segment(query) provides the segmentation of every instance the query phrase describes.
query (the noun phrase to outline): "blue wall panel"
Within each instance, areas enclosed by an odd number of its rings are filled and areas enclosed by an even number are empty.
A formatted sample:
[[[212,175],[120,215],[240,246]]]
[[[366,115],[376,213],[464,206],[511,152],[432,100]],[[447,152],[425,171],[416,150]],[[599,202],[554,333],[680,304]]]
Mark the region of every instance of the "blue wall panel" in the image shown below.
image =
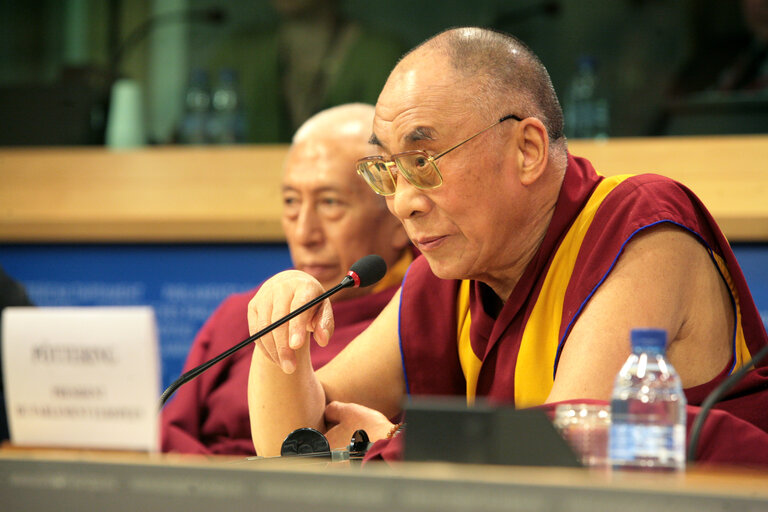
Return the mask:
[[[42,245],[21,244],[0,246],[0,263],[10,275],[25,284],[33,302],[40,306],[79,305],[152,305],[155,309],[159,326],[164,388],[179,375],[188,350],[196,332],[224,297],[232,293],[249,290],[267,277],[291,266],[289,252],[284,244],[245,244],[125,245],[121,244],[71,245]],[[737,244],[734,248],[761,313],[764,323],[768,323],[768,244]]]
[[[223,298],[230,294],[251,289],[268,277],[291,266],[288,248],[283,244],[265,244],[133,245],[10,245],[0,246],[0,263],[8,274],[24,284],[32,301],[38,306],[93,305],[149,305],[154,307],[158,324],[162,365],[162,381],[164,388],[179,375],[191,343],[197,331]]]
[[[760,312],[764,325],[768,326],[768,243],[762,243],[758,244],[734,244],[733,249],[736,256],[743,271],[751,292]]]

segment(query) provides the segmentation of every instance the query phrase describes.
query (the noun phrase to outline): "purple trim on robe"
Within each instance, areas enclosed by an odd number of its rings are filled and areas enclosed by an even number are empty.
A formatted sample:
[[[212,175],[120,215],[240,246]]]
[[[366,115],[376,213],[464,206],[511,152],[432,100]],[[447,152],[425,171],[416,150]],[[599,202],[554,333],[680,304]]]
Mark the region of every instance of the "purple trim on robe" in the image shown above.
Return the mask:
[[[768,337],[741,270],[726,240],[707,210],[688,188],[665,177],[650,174],[632,177],[619,184],[603,201],[584,239],[573,274],[567,287],[559,338],[567,342],[567,332],[592,292],[610,270],[624,243],[632,233],[660,221],[673,222],[696,234],[702,243],[724,259],[739,297],[744,335],[752,354],[768,343]],[[562,238],[601,179],[586,160],[569,155],[567,171],[552,221],[542,244],[496,319],[492,321],[476,320],[475,315],[484,315],[484,308],[471,305],[474,325],[491,326],[476,394],[493,402],[512,403],[514,399],[514,374],[520,340],[527,319],[536,301],[549,265]],[[458,281],[441,280],[434,276],[423,258],[419,258],[414,264],[405,284],[401,303],[400,334],[406,374],[412,395],[464,395],[466,384],[458,361],[455,318]],[[731,446],[726,437],[750,430],[748,438],[755,439],[754,425],[768,440],[768,416],[765,412],[768,401],[768,361],[764,361],[718,404],[718,424],[730,426],[719,434],[706,426],[712,443],[722,434],[724,446]],[[708,383],[686,390],[691,415],[711,391],[728,374],[727,367],[722,374]],[[724,462],[738,462],[741,451],[710,451],[712,459]],[[476,284],[470,300],[482,300]]]

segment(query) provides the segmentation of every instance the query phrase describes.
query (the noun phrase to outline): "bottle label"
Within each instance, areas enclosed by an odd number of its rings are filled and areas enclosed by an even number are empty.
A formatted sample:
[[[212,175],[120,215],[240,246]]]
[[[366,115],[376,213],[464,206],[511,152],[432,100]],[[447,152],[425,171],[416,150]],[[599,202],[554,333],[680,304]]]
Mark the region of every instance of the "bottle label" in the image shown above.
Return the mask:
[[[685,429],[683,425],[651,425],[618,423],[610,426],[609,457],[615,465],[639,465],[634,463],[643,461],[649,464],[638,464],[652,466],[654,461],[663,466],[683,466],[685,459]]]

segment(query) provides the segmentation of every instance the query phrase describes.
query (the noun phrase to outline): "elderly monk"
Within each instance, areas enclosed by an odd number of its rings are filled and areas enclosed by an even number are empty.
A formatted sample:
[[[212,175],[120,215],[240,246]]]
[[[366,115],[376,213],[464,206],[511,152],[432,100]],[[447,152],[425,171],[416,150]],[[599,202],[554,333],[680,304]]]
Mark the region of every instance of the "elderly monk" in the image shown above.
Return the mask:
[[[371,140],[378,150],[358,163],[358,171],[399,220],[422,255],[411,266],[400,289],[376,320],[331,362],[316,373],[311,365],[309,332],[321,346],[328,345],[336,323],[328,302],[263,338],[254,354],[248,388],[254,442],[259,453],[276,454],[287,432],[307,425],[327,432],[333,446],[342,446],[354,428],[365,428],[374,440],[389,436],[405,395],[465,395],[470,403],[476,396],[525,408],[574,399],[609,400],[616,373],[630,352],[629,333],[633,327],[657,326],[669,332],[668,358],[680,374],[690,404],[695,404],[768,341],[766,333],[734,255],[706,209],[686,187],[658,175],[603,177],[585,160],[569,154],[563,131],[563,114],[545,67],[523,43],[510,36],[479,28],[460,28],[443,32],[410,52],[393,70],[377,102]],[[255,332],[322,290],[322,284],[303,272],[280,273],[262,287],[248,307],[250,330]],[[734,403],[732,410],[749,429],[768,424],[763,411]]]
[[[393,296],[412,257],[412,248],[401,225],[387,210],[384,200],[371,191],[355,172],[355,161],[375,150],[368,142],[374,111],[371,105],[349,104],[326,110],[309,119],[296,133],[287,156],[282,184],[283,208],[282,224],[295,268],[313,277],[320,286],[327,289],[339,283],[356,260],[370,253],[381,254],[391,270],[376,287],[345,289],[331,298],[336,329],[327,347],[313,346],[311,360],[313,367],[318,368],[327,362],[370,323]],[[246,384],[253,346],[249,346],[182,387],[162,413],[162,449],[166,451],[207,454],[254,454],[246,397]],[[226,298],[205,324],[195,339],[185,366],[186,371],[219,354],[249,336],[246,313],[247,302],[255,294],[254,290]]]

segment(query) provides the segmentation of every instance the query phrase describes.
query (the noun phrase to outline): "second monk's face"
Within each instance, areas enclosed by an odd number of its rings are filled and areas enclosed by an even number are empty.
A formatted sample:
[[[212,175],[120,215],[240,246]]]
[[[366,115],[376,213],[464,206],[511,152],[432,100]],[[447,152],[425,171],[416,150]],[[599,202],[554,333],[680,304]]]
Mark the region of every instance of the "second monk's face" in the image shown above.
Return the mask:
[[[397,220],[390,215],[383,200],[374,193],[356,173],[354,161],[375,151],[374,147],[352,139],[315,137],[292,146],[287,160],[283,182],[283,210],[282,223],[295,268],[313,275],[327,289],[337,285],[344,277],[353,263],[367,254],[379,254],[385,257],[393,252],[393,235],[399,228]],[[371,289],[348,289],[335,297],[363,294]]]

